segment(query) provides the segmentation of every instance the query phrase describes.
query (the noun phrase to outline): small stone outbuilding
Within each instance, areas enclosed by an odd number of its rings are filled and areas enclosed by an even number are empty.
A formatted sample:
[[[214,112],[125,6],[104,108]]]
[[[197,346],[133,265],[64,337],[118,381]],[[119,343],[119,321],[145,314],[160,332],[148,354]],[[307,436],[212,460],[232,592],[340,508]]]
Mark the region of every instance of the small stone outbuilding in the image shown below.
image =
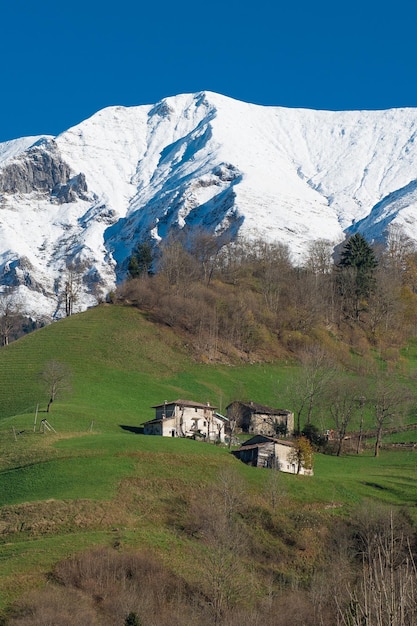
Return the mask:
[[[252,401],[248,402],[235,401],[226,406],[227,416],[230,424],[235,424],[235,432],[251,433],[271,436],[275,436],[278,434],[282,437],[292,434],[294,429],[294,413],[285,409],[278,409],[263,405]]]
[[[243,443],[239,449],[231,453],[246,464],[256,467],[275,469],[289,473],[313,476],[313,470],[302,467],[298,470],[297,463],[291,459],[291,453],[294,448],[294,444],[290,441],[286,440],[282,440],[262,435],[256,435]]]

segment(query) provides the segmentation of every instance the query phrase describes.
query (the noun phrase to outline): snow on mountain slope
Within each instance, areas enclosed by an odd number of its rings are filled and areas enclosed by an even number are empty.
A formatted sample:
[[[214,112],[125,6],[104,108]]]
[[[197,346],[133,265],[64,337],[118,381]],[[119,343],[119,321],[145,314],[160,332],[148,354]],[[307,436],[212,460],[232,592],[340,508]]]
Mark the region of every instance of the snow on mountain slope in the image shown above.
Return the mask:
[[[21,153],[35,145],[40,145],[43,143],[47,142],[47,140],[53,138],[49,136],[44,135],[42,136],[37,136],[25,137],[0,143],[0,164],[8,160],[17,156]]]
[[[257,238],[287,243],[296,262],[301,261],[310,242],[322,237],[338,244],[347,232],[361,231],[369,240],[383,240],[391,223],[401,224],[408,235],[417,241],[416,207],[417,203],[417,109],[336,112],[266,107],[241,102],[210,92],[172,96],[154,105],[106,108],[57,137],[28,137],[0,144],[0,285],[18,285],[25,311],[32,316],[50,318],[62,315],[62,295],[68,275],[66,267],[73,262],[84,264],[84,293],[79,302],[79,309],[94,303],[98,293],[105,294],[125,275],[127,262],[136,243],[146,240],[158,242],[179,228],[187,233],[199,228],[232,239],[240,235],[252,240]]]

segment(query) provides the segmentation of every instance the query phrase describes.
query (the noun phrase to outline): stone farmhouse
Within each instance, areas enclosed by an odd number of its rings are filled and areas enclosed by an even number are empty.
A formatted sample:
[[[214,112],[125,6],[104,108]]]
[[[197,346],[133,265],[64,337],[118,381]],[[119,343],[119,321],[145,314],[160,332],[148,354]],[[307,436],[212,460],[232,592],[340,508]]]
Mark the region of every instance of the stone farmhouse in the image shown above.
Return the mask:
[[[154,406],[156,413],[155,418],[143,424],[144,434],[174,437],[189,437],[201,439],[208,441],[215,441],[224,442],[225,436],[225,426],[228,419],[216,412],[216,407],[210,405],[192,401],[179,399],[174,401],[168,402]]]
[[[294,413],[288,410],[272,408],[252,401],[248,402],[234,401],[226,407],[227,415],[230,425],[235,424],[235,432],[251,433],[272,436],[276,436],[278,432],[281,436],[292,435],[294,428]]]
[[[297,463],[291,459],[291,455],[294,445],[291,441],[278,439],[262,435],[256,435],[243,443],[239,449],[232,452],[232,454],[245,463],[252,466],[275,469],[288,473],[308,475],[309,476],[313,475],[313,470],[302,467],[298,473]]]

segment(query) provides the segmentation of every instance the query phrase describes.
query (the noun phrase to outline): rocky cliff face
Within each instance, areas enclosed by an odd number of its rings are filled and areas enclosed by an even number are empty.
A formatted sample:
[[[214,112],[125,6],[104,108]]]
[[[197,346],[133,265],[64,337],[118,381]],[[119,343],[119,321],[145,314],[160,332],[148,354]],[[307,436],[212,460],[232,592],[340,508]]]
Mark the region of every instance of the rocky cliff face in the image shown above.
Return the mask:
[[[75,201],[78,198],[86,199],[87,185],[83,174],[74,175],[69,165],[62,160],[55,142],[51,141],[34,146],[5,165],[0,171],[0,194],[29,194],[35,191],[45,193],[60,203]]]

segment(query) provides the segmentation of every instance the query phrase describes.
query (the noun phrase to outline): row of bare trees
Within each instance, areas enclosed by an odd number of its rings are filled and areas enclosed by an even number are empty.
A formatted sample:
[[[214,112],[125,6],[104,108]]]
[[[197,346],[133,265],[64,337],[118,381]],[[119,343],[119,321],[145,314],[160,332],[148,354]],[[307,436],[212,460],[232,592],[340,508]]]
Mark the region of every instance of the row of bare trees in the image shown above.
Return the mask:
[[[332,439],[335,443],[335,452],[339,457],[343,452],[344,443],[349,430],[355,430],[357,438],[356,453],[360,453],[365,430],[375,436],[374,453],[378,457],[381,446],[384,432],[389,429],[400,429],[407,421],[409,413],[417,400],[412,385],[407,383],[407,378],[403,382],[391,373],[374,368],[366,377],[355,376],[343,370],[331,355],[320,346],[314,345],[301,353],[301,365],[291,382],[291,387],[288,391],[295,414],[295,433],[304,431],[309,434],[314,432],[311,424],[332,425]]]

